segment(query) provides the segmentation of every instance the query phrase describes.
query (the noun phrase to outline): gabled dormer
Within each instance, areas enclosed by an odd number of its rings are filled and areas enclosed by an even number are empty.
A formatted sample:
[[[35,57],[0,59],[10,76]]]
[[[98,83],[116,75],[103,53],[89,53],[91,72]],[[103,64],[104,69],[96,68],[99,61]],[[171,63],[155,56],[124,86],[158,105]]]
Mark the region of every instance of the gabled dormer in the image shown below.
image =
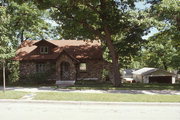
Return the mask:
[[[39,47],[40,52],[39,50],[40,54],[48,54],[49,52],[49,46],[39,46]]]
[[[44,55],[47,54],[52,54],[53,50],[52,52],[53,48],[57,47],[57,46],[50,42],[46,40],[41,40],[37,42],[32,45],[36,45],[37,46],[36,53]]]

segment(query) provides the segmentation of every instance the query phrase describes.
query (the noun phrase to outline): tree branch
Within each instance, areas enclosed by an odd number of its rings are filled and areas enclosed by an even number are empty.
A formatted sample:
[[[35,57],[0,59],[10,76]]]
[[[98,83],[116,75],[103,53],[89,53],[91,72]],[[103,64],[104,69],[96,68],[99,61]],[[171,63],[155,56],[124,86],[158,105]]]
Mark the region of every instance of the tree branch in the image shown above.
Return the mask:
[[[89,30],[98,37],[102,39],[100,40],[104,40],[105,38],[105,36],[103,34],[102,35],[100,31],[96,29],[91,25],[86,22],[86,20],[82,20],[81,18],[81,20],[77,20],[76,18],[69,14],[68,16],[66,13],[66,17],[72,19],[74,21],[75,21],[80,24],[84,26],[82,27],[84,27]],[[60,11],[61,9],[60,8],[56,8]],[[61,12],[62,12],[63,11],[61,11]],[[61,17],[61,19],[62,19],[62,18]],[[65,20],[65,19],[64,18],[64,20]]]

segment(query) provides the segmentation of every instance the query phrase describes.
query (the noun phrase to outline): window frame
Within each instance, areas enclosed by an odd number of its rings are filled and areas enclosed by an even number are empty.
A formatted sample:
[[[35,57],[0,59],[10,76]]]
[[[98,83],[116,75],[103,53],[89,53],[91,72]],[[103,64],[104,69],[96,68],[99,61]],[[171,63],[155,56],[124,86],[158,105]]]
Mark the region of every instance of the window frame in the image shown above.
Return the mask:
[[[87,63],[83,62],[79,64],[79,71],[82,72],[87,72]],[[84,64],[86,66],[80,66]],[[82,67],[85,67],[85,69],[82,69]]]
[[[45,63],[36,63],[36,72],[38,73],[42,73],[46,72],[47,68],[47,64]]]
[[[40,54],[48,54],[49,52],[49,47],[47,46],[40,46]]]

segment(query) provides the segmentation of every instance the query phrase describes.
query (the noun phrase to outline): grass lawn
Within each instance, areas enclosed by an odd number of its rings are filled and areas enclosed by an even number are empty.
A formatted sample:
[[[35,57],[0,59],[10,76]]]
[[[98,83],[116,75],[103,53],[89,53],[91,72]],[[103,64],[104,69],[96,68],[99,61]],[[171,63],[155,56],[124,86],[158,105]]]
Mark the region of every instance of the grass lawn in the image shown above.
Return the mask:
[[[88,81],[84,83],[78,83],[73,86],[68,87],[64,87],[64,88],[71,89],[93,89],[108,90],[180,90],[180,84],[151,84],[135,83],[123,83],[121,87],[113,87],[113,85],[109,83],[97,83],[90,81]]]
[[[137,95],[131,94],[113,94],[109,93],[105,94],[91,93],[72,93],[54,92],[50,92],[48,93],[37,93],[37,94],[34,99],[37,100],[51,100],[68,101],[96,101],[113,102],[180,102],[180,95],[152,95],[136,94]]]
[[[12,91],[6,91],[4,94],[1,90],[0,93],[0,99],[18,99],[22,97],[26,94],[28,93],[26,92]]]

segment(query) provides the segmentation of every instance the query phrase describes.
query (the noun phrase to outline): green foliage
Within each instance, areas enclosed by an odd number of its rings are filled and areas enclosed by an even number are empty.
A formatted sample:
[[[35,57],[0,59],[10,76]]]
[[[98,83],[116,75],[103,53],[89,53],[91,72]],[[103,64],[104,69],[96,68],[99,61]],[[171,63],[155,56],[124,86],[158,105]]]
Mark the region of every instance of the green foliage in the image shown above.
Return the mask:
[[[5,7],[1,7],[0,5],[0,24],[1,22],[0,27],[0,47],[1,45],[0,50],[0,60],[5,59],[7,59],[13,56],[14,55],[14,51],[11,45],[11,41],[13,41],[9,38],[11,38],[10,33],[12,31],[9,31],[10,25],[9,26],[10,20],[10,16],[6,13],[6,9]]]
[[[160,31],[158,34],[156,34],[149,39],[148,40],[148,44],[146,44],[146,51],[143,52],[143,58],[147,66],[156,67],[166,69],[172,69],[179,70],[180,68],[180,57],[179,59],[180,53],[180,40],[179,42],[180,34],[180,24],[179,20],[180,16],[180,2],[179,2],[175,0],[162,0],[162,1],[155,5],[154,8],[157,8],[152,10],[152,13],[157,20],[164,22],[164,26]]]
[[[8,78],[8,83],[11,84],[16,83],[19,79],[19,62],[17,61],[8,61],[7,65],[8,73],[9,73]]]
[[[40,10],[37,7],[33,2],[22,3],[21,5],[18,4],[12,0],[8,0],[4,1],[0,1],[0,52],[0,65],[2,62],[6,62],[5,67],[6,65],[6,70],[8,73],[8,82],[12,84],[13,83],[18,81],[19,76],[18,63],[13,61],[11,61],[11,59],[15,54],[15,50],[21,41],[28,39],[36,39],[49,38],[50,34],[55,33],[52,26],[45,21],[46,20],[44,19],[49,17],[48,11]],[[0,70],[3,69],[1,65]],[[55,36],[58,34],[54,34]],[[51,35],[52,38],[53,36]]]
[[[172,44],[173,40],[169,40],[163,36],[162,35],[160,32],[159,34],[155,35],[148,40],[149,42],[146,46],[147,48],[145,52],[144,50],[144,59],[147,65],[151,67],[153,67],[162,68],[167,70],[168,68],[171,69],[179,69],[179,63],[177,59],[179,58],[178,56],[180,55],[179,52],[179,50]],[[179,60],[180,62],[180,59]]]
[[[46,71],[48,72],[34,73],[28,75],[22,76],[20,76],[20,81],[17,81],[22,84],[22,83],[25,84],[37,84],[35,85],[42,84],[49,84],[55,81],[51,81],[49,80],[49,76],[50,76],[54,73],[51,71]]]
[[[162,0],[160,3],[154,6],[155,9],[152,10],[153,15],[154,13],[155,18],[161,21],[165,22],[166,25],[165,26],[161,31],[162,36],[167,39],[170,39],[174,42],[171,42],[175,45],[176,44],[179,48],[180,46],[180,40],[179,42],[180,34],[180,21],[179,23],[180,19],[180,2],[176,0]]]
[[[140,55],[137,57],[135,57],[133,62],[131,65],[135,64],[135,63],[139,64],[139,67],[144,67],[144,66],[161,68],[162,69],[175,70],[179,70],[180,68],[180,39],[179,41],[180,35],[180,24],[179,20],[180,16],[180,3],[176,0],[157,0],[150,11],[153,17],[158,20],[160,24],[156,24],[158,25],[154,26],[158,28],[160,32],[154,35],[150,38],[147,41],[142,50]]]
[[[37,7],[31,2],[24,3],[20,5],[15,2],[9,2],[7,8],[7,10],[11,17],[11,21],[10,22],[11,28],[13,32],[12,34],[17,38],[22,41],[28,39],[41,39],[47,37],[50,31],[48,33],[48,29],[52,26],[46,22],[45,22],[44,18],[48,16],[45,15],[48,15],[47,11],[37,9]]]

